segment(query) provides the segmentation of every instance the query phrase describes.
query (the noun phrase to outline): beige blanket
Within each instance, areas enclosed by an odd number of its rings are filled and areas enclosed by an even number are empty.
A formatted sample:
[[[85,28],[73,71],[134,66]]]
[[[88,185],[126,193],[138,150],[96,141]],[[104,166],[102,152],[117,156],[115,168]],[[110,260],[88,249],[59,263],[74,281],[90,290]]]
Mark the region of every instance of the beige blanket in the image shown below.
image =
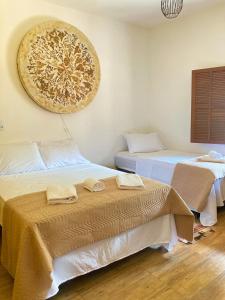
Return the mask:
[[[210,192],[215,179],[213,172],[206,168],[190,165],[186,164],[178,163],[175,168],[174,173],[172,180],[172,186],[179,194],[187,204],[190,207],[194,209],[199,212],[203,211],[207,203],[208,196]]]
[[[79,247],[104,239],[111,237],[150,221],[160,216],[168,214],[174,214],[177,231],[179,236],[190,241],[193,237],[193,215],[186,205],[173,189],[166,185],[150,180],[144,180],[145,190],[119,190],[116,185],[115,178],[105,180],[106,189],[100,193],[91,193],[78,184],[77,189],[79,199],[77,203],[69,205],[46,205],[46,192],[36,193],[15,198],[7,202],[4,207],[3,224],[2,263],[11,275],[15,278],[13,296],[13,300],[41,300],[45,299],[52,282],[50,275],[53,269],[52,263],[54,258],[61,256]]]

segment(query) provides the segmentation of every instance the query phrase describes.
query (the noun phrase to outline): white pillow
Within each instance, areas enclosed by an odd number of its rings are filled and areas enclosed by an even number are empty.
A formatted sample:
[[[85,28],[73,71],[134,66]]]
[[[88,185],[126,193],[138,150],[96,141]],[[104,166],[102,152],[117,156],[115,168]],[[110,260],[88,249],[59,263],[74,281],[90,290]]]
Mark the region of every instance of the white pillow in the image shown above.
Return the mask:
[[[45,163],[47,168],[54,168],[67,166],[79,164],[84,163],[89,163],[89,161],[84,158],[81,154],[75,141],[71,140],[63,140],[59,141],[55,141],[41,142],[38,143],[41,154],[42,157]]]
[[[24,143],[4,144],[0,145],[0,175],[7,175],[21,173],[36,171],[47,169],[46,168],[41,157],[36,143],[30,143]]]
[[[140,152],[138,153],[145,152],[153,152],[165,149],[164,145],[161,142],[157,133],[146,133],[148,134],[142,133],[130,133],[125,135],[125,138],[127,142],[129,152],[132,153]]]

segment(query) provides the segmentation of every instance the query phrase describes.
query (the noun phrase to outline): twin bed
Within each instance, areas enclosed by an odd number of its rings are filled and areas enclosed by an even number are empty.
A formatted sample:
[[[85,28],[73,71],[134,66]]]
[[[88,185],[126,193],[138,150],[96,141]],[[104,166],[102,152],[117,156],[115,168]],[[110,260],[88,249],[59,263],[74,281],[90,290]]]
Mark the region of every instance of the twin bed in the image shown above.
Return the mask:
[[[115,157],[115,163],[118,169],[139,174],[139,175],[159,181],[171,185],[175,169],[178,164],[183,163],[207,169],[215,174],[215,180],[211,188],[211,190],[208,196],[207,203],[204,209],[200,213],[200,220],[203,226],[213,226],[217,221],[217,207],[224,206],[225,196],[225,164],[201,162],[197,162],[196,158],[200,156],[199,154],[178,151],[168,150],[158,150],[160,151],[141,153],[131,153],[127,151],[119,152]],[[187,186],[188,182],[186,182]]]

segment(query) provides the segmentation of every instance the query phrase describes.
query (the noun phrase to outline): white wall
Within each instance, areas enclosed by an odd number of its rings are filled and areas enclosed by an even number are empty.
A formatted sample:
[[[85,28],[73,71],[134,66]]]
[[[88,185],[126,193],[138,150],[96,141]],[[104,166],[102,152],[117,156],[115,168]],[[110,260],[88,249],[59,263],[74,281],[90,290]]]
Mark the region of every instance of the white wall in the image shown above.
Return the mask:
[[[64,116],[65,121],[73,136],[77,141],[83,153],[91,160],[105,164],[111,164],[115,153],[124,147],[122,135],[125,131],[149,126],[154,130],[159,131],[166,143],[170,148],[202,152],[212,149],[216,149],[225,153],[225,146],[190,144],[191,79],[191,69],[220,66],[225,66],[225,5],[220,5],[200,13],[180,19],[174,20],[151,30],[147,30],[133,26],[111,19],[80,12],[64,7],[55,5],[43,0],[0,0],[0,64],[1,68],[0,89],[0,119],[4,122],[5,128],[0,134],[0,143],[25,140],[36,140],[57,139],[67,137],[59,115],[44,110],[35,104],[27,95],[21,85],[18,76],[16,66],[16,56],[19,43],[24,34],[34,25],[50,18],[57,18],[75,25],[89,37],[96,49],[100,60],[102,77],[98,94],[92,103],[82,111]]]
[[[148,125],[148,114],[143,114],[146,110],[148,80],[146,64],[147,50],[147,31],[143,29],[129,25],[107,18],[91,15],[53,4],[40,0],[0,0],[0,64],[1,68],[0,91],[0,119],[4,122],[5,128],[0,134],[0,143],[15,141],[28,140],[58,139],[66,136],[59,115],[44,110],[35,104],[27,95],[21,85],[18,76],[16,66],[16,56],[19,43],[24,34],[34,25],[50,18],[57,18],[73,24],[87,35],[95,47],[100,59],[102,77],[98,94],[92,103],[82,111],[64,116],[65,122],[85,155],[93,161],[108,164],[112,163],[114,153],[119,149],[123,148],[124,144],[121,134],[130,129]]]
[[[195,69],[220,66],[225,66],[225,5],[223,4],[206,10],[200,13],[180,19],[173,20],[166,24],[158,26],[149,32],[149,80],[150,90],[148,110],[151,127],[161,132],[168,146],[172,148],[201,152],[206,152],[210,149],[216,149],[225,153],[225,145],[217,145],[191,144],[190,139],[191,99],[191,70]]]

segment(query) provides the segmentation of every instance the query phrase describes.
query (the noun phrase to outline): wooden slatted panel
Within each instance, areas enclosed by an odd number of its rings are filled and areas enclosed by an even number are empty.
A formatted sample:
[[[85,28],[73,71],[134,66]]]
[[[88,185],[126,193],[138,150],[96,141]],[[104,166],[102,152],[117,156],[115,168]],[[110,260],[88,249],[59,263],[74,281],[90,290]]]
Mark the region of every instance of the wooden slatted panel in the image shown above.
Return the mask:
[[[225,144],[225,67],[219,67],[217,68],[212,68],[208,69],[196,70],[192,72],[192,112],[191,135],[191,142],[200,143]]]
[[[212,83],[211,104],[210,129],[210,142],[213,143],[224,143],[225,141],[225,70],[220,70],[218,71],[213,71],[212,74]]]
[[[210,126],[209,122],[210,106],[211,81],[211,72],[205,71],[193,71],[192,80],[192,118],[191,137],[191,141],[199,143],[205,143],[209,142],[209,130]]]

